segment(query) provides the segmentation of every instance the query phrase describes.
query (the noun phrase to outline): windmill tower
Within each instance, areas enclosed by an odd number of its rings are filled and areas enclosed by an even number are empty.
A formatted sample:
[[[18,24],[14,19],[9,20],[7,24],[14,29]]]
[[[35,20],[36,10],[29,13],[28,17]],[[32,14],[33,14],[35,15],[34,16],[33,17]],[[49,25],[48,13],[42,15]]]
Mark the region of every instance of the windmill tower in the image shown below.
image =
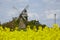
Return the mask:
[[[19,29],[25,29],[27,24],[28,19],[27,10],[26,8],[28,7],[24,8],[20,15],[19,16]]]
[[[28,5],[22,10],[21,14],[16,8],[15,8],[20,14],[18,18],[19,24],[18,22],[19,27],[17,28],[21,29],[25,29],[27,25],[28,19],[27,11]]]

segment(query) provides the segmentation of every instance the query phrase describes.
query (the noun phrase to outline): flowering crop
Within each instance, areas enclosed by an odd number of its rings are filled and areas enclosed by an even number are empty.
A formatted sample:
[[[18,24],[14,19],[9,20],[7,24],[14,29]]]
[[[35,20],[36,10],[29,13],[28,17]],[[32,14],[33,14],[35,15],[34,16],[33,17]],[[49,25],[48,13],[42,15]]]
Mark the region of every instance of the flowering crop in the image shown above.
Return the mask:
[[[39,27],[39,30],[36,30],[36,26],[35,25],[33,30],[30,29],[30,26],[27,26],[26,30],[27,28],[27,31],[22,31],[24,30],[18,31],[16,30],[12,32],[13,31],[8,31],[11,29],[7,28],[3,29],[4,28],[0,27],[0,40],[60,40],[60,30],[58,25],[56,24],[54,24],[52,28],[48,28],[47,25],[42,31],[42,27]],[[17,28],[16,27],[16,29],[17,29]]]

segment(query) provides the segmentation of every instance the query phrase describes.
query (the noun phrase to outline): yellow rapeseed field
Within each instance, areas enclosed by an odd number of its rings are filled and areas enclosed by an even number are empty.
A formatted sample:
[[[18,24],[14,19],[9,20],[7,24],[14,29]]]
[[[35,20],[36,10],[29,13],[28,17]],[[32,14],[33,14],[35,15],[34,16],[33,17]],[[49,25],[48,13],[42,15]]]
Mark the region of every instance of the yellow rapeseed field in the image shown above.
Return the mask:
[[[15,31],[10,31],[10,29],[8,28],[3,29],[0,25],[0,40],[60,40],[60,30],[58,24],[53,24],[53,27],[49,28],[46,26],[42,31],[42,27],[39,27],[39,30],[36,30],[36,26],[35,25],[33,30],[30,29],[30,26],[27,26],[26,30],[27,28],[27,31],[22,31],[24,30],[18,31],[17,32],[17,27]]]

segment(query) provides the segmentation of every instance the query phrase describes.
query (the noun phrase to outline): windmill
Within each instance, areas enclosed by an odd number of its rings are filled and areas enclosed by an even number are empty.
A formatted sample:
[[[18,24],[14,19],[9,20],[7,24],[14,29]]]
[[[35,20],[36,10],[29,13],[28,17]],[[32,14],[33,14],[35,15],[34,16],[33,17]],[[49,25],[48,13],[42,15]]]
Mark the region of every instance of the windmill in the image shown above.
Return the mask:
[[[18,11],[18,10],[15,6],[14,9],[16,9],[18,12],[19,13],[20,13],[19,17],[18,18],[19,24],[18,22],[19,27],[17,28],[21,29],[25,29],[27,24],[28,18],[27,11],[28,5],[22,10],[21,14],[20,11]]]

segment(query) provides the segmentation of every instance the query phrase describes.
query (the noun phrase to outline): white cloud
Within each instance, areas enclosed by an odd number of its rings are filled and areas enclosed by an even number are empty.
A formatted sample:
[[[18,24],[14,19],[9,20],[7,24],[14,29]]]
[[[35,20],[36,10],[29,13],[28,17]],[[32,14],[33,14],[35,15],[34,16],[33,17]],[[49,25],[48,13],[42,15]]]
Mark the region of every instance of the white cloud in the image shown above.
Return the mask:
[[[39,20],[39,15],[36,13],[28,13],[28,19],[31,20]]]
[[[18,2],[27,2],[29,0],[4,0],[7,2],[17,1]]]
[[[10,17],[15,15],[15,17],[17,12],[14,10],[9,10],[7,13],[8,17],[9,15]]]
[[[41,1],[48,2],[52,0],[50,0],[43,0]]]
[[[17,4],[17,3],[21,4],[25,4],[28,3],[28,0],[4,0],[1,2],[11,4],[12,3],[13,4]]]
[[[13,0],[4,0],[7,2],[11,2]]]
[[[17,1],[24,2],[28,2],[28,0],[19,0]]]
[[[46,14],[46,18],[49,19],[54,19],[54,14],[56,14],[56,18],[58,19],[59,18],[60,10],[46,10],[44,13]]]
[[[53,3],[57,1],[55,0],[42,0],[43,2],[48,3]]]
[[[49,19],[54,19],[54,14],[50,14],[46,16],[48,20]]]
[[[28,7],[37,8],[41,5],[38,3],[31,3],[29,4],[30,6]]]
[[[14,0],[14,2],[19,3],[25,4],[29,2],[29,0]]]

